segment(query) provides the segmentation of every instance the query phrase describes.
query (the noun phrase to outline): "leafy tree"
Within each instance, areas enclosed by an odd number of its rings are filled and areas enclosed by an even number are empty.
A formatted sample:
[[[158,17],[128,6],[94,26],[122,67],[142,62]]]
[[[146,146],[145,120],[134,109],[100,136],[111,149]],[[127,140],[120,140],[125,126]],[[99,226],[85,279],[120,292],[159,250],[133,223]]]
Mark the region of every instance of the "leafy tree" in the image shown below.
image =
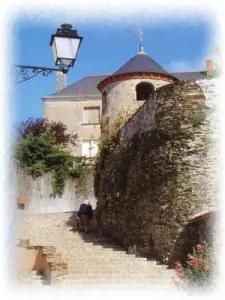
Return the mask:
[[[73,133],[68,133],[68,129],[66,125],[63,123],[59,121],[51,121],[46,118],[29,118],[27,121],[19,123],[17,126],[17,131],[19,135],[20,138],[25,139],[30,136],[39,137],[43,136],[44,134],[48,134],[54,137],[55,139],[55,143],[64,147],[69,145],[70,144],[76,146],[76,143],[78,136],[76,133],[72,132]]]
[[[65,148],[70,144],[76,145],[77,134],[71,133],[73,134],[67,133],[67,126],[61,122],[55,122],[40,118],[38,119],[30,118],[25,122],[19,123],[17,129],[20,137],[15,148],[15,158],[18,160],[25,171],[35,177],[42,175],[43,173],[50,172],[53,174],[51,183],[53,192],[53,194],[61,196],[63,192],[66,180],[70,177],[80,178],[90,171],[90,161],[85,157],[75,157]]]

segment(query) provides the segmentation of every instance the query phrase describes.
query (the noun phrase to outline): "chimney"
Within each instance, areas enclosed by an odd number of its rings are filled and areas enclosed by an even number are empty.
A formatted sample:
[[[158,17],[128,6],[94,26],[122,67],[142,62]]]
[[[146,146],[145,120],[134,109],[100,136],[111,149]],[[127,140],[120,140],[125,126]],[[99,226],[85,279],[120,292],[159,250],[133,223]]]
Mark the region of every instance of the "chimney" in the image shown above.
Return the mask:
[[[56,74],[56,92],[58,92],[65,88],[66,88],[67,84],[67,73],[65,72],[66,73],[59,71],[57,71]]]
[[[213,67],[213,62],[210,58],[210,60],[206,60],[206,69],[207,77],[213,77],[214,72]]]

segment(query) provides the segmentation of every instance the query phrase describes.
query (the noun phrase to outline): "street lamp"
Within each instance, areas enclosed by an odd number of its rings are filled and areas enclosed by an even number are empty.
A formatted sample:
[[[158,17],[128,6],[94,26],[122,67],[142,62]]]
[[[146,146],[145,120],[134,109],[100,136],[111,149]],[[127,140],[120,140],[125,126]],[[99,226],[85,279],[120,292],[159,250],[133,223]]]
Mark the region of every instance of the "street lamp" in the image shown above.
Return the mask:
[[[74,64],[76,60],[79,49],[83,38],[78,35],[77,30],[72,29],[72,25],[68,24],[64,24],[59,28],[57,29],[56,33],[52,35],[50,43],[53,53],[55,65],[60,68],[53,68],[33,66],[21,65],[16,65],[17,71],[17,75],[22,76],[22,80],[16,82],[19,83],[26,81],[40,74],[44,76],[48,76],[50,74],[54,71],[59,72],[66,74],[69,70]],[[31,74],[28,72],[31,71]]]
[[[73,67],[75,61],[79,50],[82,39],[83,38],[78,35],[76,30],[72,30],[72,26],[68,24],[63,24],[60,29],[57,29],[56,35],[52,35],[50,45],[52,48],[55,64],[65,69],[67,69],[71,67]]]

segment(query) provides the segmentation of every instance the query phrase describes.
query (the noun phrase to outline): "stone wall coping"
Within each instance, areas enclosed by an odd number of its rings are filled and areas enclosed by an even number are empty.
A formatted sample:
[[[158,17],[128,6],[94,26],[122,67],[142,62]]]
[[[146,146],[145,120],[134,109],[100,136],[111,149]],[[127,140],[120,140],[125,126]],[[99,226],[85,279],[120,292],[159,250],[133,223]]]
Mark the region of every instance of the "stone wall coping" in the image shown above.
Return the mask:
[[[196,214],[188,218],[186,221],[188,224],[191,223],[193,223],[199,221],[199,220],[207,217],[214,212],[216,212],[220,209],[217,207],[213,208],[211,208]]]

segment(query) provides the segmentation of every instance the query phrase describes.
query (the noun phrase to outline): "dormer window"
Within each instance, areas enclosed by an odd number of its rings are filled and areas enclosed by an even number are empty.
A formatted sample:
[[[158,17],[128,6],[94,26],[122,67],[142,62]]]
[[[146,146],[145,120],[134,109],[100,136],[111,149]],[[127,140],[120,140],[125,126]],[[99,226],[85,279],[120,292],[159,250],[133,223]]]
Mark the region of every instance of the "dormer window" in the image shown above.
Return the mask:
[[[154,89],[155,91],[153,84],[146,82],[140,82],[136,87],[136,100],[139,101],[145,101],[153,99]]]

